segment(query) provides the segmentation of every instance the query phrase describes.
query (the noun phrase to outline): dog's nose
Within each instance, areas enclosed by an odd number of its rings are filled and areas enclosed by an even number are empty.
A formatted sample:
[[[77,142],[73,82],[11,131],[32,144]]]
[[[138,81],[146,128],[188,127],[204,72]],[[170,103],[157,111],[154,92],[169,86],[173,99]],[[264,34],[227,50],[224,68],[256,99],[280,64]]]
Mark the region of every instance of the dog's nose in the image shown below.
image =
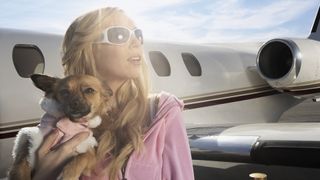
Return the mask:
[[[91,112],[90,107],[90,106],[84,104],[78,103],[74,103],[72,107],[70,103],[70,105],[69,107],[71,108],[66,108],[65,110],[65,114],[72,120],[83,117],[90,113]],[[77,107],[73,107],[75,106],[76,106]]]
[[[70,105],[71,109],[78,109],[80,105],[81,104],[79,100],[75,100],[71,102]]]

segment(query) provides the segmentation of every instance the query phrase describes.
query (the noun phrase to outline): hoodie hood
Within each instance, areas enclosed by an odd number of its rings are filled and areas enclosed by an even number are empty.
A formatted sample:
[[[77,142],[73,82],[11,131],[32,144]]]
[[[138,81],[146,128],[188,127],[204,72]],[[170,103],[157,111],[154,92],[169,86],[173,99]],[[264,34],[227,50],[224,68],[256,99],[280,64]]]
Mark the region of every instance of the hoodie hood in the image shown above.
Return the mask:
[[[169,93],[163,91],[158,94],[159,100],[158,105],[156,108],[156,113],[154,119],[151,120],[152,122],[149,129],[146,133],[144,137],[144,140],[146,140],[150,134],[151,134],[165,122],[166,117],[170,114],[170,110],[174,108],[174,107],[178,107],[182,112],[184,105],[184,104],[182,100],[180,100],[175,96]]]
[[[182,100],[180,100],[175,96],[166,92],[162,92],[164,91],[160,92],[158,96],[159,96],[159,101],[157,109],[157,112],[154,120],[153,121],[155,122],[164,117],[169,113],[170,109],[177,106],[182,110],[183,110],[184,104]]]

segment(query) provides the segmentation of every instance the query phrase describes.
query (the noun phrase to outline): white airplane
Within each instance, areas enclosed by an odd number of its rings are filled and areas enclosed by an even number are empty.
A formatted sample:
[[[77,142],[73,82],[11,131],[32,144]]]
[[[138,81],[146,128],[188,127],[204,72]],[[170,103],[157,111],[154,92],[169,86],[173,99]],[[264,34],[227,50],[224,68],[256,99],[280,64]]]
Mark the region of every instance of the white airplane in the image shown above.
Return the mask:
[[[286,111],[309,97],[319,102],[320,94],[320,10],[319,10],[309,37],[305,39],[285,38],[272,39],[264,43],[228,44],[213,44],[209,45],[155,42],[146,42],[144,46],[153,86],[153,92],[167,91],[176,95],[185,102],[184,118],[190,141],[196,177],[198,179],[249,179],[248,173],[258,171],[266,173],[271,179],[320,179],[320,170],[316,169],[320,166],[320,123],[313,122],[287,123],[280,122],[279,117]],[[0,29],[0,40],[1,62],[0,81],[1,85],[0,98],[0,178],[5,178],[7,170],[12,161],[11,152],[16,133],[24,126],[36,126],[43,112],[37,104],[43,93],[36,89],[28,77],[34,73],[41,73],[61,77],[63,76],[60,53],[63,36],[10,29]]]

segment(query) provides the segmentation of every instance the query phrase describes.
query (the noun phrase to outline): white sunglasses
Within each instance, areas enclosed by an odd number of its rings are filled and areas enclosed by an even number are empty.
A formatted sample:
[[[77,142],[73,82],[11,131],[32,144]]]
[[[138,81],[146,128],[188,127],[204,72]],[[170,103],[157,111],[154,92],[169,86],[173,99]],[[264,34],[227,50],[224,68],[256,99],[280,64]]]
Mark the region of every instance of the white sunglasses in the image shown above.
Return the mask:
[[[128,42],[131,38],[132,34],[134,34],[136,38],[140,41],[141,44],[143,44],[143,37],[141,29],[136,28],[132,30],[126,27],[120,26],[112,26],[107,28],[103,31],[101,39],[96,43],[106,43],[114,45],[122,45]]]

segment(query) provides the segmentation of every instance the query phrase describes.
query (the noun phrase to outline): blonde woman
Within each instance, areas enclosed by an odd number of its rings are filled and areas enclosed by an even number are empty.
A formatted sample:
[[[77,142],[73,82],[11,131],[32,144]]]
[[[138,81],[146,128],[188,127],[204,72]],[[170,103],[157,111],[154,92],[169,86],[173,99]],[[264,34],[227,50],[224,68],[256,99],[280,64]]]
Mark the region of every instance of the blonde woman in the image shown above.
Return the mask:
[[[133,21],[121,10],[117,8],[102,8],[88,13],[78,18],[71,24],[66,33],[63,44],[63,54],[62,63],[65,70],[65,75],[80,74],[87,74],[96,76],[104,83],[105,87],[111,88],[114,97],[113,120],[112,130],[103,132],[103,129],[111,128],[104,124],[99,127],[101,131],[97,138],[99,142],[97,149],[97,154],[99,161],[89,176],[83,176],[79,179],[108,179],[113,180],[117,179],[140,180],[144,179],[153,180],[163,179],[182,180],[194,179],[191,156],[187,137],[181,114],[183,104],[174,96],[167,93],[161,93],[156,96],[149,96],[147,67],[144,57],[142,31],[136,27]],[[47,142],[39,148],[37,165],[32,179],[43,179],[53,177],[59,174],[63,166],[74,155],[74,147],[85,139],[88,135],[84,133],[79,134],[56,149],[50,151],[49,144],[57,137],[54,131],[47,138]]]

